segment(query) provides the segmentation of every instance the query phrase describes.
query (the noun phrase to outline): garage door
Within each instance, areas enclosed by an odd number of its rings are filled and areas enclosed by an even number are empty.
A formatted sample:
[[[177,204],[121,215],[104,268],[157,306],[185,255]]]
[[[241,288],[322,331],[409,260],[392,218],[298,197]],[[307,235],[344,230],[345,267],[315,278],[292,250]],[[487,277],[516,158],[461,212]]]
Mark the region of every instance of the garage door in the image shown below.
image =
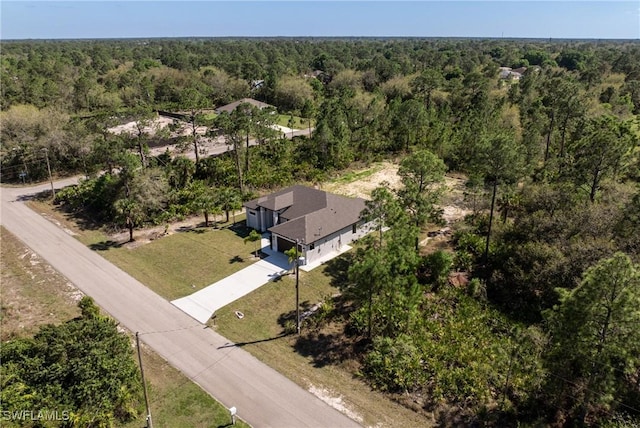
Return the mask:
[[[296,243],[287,240],[279,236],[277,236],[277,247],[279,252],[283,252],[288,250],[294,247]]]

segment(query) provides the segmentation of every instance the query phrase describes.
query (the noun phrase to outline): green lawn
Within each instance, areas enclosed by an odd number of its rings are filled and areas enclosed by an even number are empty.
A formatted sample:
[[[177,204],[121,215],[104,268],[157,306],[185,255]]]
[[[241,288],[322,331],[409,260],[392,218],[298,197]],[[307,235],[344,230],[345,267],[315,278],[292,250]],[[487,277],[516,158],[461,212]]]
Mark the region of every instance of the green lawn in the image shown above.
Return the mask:
[[[253,255],[256,246],[252,243],[244,243],[243,239],[247,232],[243,222],[239,222],[237,227],[225,227],[220,229],[206,228],[197,228],[163,237],[134,249],[114,245],[108,241],[96,241],[89,243],[89,247],[95,249],[104,257],[168,300],[179,298],[190,294],[224,278],[250,265],[258,260]]]
[[[309,126],[309,119],[303,118],[297,116],[293,116],[293,129],[307,129]],[[291,127],[290,120],[292,115],[284,114],[278,114],[276,124],[286,127]],[[313,118],[311,121],[311,127],[314,127],[315,124]]]

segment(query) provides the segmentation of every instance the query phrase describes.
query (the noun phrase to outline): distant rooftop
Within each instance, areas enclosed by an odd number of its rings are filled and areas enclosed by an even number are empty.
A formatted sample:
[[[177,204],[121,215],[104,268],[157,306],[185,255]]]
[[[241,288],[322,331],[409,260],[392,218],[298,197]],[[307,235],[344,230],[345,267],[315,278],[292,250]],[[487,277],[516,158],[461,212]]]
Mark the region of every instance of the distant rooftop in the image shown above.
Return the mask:
[[[269,104],[250,98],[243,98],[243,99],[236,101],[226,105],[220,107],[215,110],[218,114],[225,112],[230,113],[234,111],[238,106],[245,103],[250,104],[258,108],[258,109],[262,109],[270,107],[275,109],[275,107]]]

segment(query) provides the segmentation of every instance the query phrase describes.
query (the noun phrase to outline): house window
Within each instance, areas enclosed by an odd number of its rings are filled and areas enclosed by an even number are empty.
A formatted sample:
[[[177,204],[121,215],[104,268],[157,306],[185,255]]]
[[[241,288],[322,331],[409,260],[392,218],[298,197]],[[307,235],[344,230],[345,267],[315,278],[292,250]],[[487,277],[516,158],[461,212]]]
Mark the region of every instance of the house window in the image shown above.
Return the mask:
[[[311,243],[309,246],[309,250],[313,250],[315,247],[315,243]]]
[[[353,224],[352,227],[352,233],[354,233],[354,235],[357,231],[357,224]]]
[[[257,214],[255,212],[251,211],[249,211],[250,215],[256,216],[255,215]]]

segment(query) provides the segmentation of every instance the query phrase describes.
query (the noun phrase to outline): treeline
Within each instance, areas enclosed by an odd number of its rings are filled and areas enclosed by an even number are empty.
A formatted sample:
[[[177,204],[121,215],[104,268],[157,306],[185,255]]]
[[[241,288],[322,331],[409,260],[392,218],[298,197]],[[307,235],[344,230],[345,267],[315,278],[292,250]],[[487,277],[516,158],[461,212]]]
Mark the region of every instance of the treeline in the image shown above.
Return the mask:
[[[32,104],[40,108],[55,105],[67,111],[81,111],[122,106],[132,107],[140,101],[171,107],[181,102],[181,91],[192,84],[207,85],[212,104],[228,102],[249,91],[251,82],[264,79],[266,85],[260,89],[265,100],[275,103],[277,86],[284,77],[300,75],[318,70],[325,81],[346,70],[364,72],[364,87],[369,92],[397,76],[405,76],[431,69],[439,70],[446,78],[462,76],[485,65],[514,67],[528,66],[559,67],[580,73],[581,80],[594,83],[608,72],[621,73],[629,77],[627,82],[638,82],[640,52],[636,43],[548,42],[488,40],[317,40],[313,39],[193,40],[151,40],[95,41],[2,41],[2,110],[16,104]]]
[[[475,155],[474,143],[490,128],[509,128],[529,147],[530,161],[565,155],[566,140],[584,117],[610,115],[625,121],[640,110],[640,48],[634,43],[551,43],[524,41],[399,40],[257,40],[168,40],[45,42],[2,42],[3,55],[1,61],[2,158],[3,180],[35,180],[47,177],[42,148],[48,148],[53,170],[59,174],[95,170],[96,140],[104,136],[107,128],[127,118],[136,119],[155,109],[178,110],[196,113],[248,96],[273,104],[281,111],[317,121],[317,131],[309,155],[309,164],[323,171],[343,167],[356,159],[367,161],[418,145],[433,149],[454,169],[464,170]],[[498,66],[529,66],[520,84],[498,78]],[[540,153],[541,138],[545,143],[544,153]]]
[[[282,112],[320,120],[312,161],[322,169],[342,167],[353,160],[368,159],[417,144],[429,145],[455,169],[463,169],[473,155],[472,140],[490,125],[510,127],[521,134],[535,156],[541,136],[547,140],[546,158],[555,150],[561,150],[568,134],[586,109],[599,116],[607,113],[624,119],[640,110],[640,48],[635,43],[550,43],[523,41],[380,40],[328,41],[286,40],[217,40],[183,41],[169,40],[46,42],[2,42],[1,75],[3,137],[3,180],[18,180],[21,172],[26,172],[25,180],[38,180],[46,176],[42,147],[48,147],[53,169],[59,173],[81,170],[92,162],[87,155],[95,151],[91,144],[111,123],[88,123],[97,118],[110,118],[112,122],[140,116],[140,110],[188,110],[211,108],[248,96],[274,104]],[[498,79],[498,66],[529,66],[521,85]]]
[[[374,386],[447,419],[498,426],[517,424],[602,425],[637,420],[640,406],[640,322],[638,268],[640,257],[640,154],[638,149],[640,100],[640,47],[639,43],[476,40],[165,40],[2,43],[2,180],[35,180],[47,177],[44,148],[56,174],[83,172],[90,178],[58,194],[58,201],[100,222],[133,228],[146,222],[162,222],[194,213],[213,214],[228,212],[259,191],[296,182],[318,182],[346,168],[389,157],[401,159],[401,190],[376,190],[368,208],[370,217],[392,228],[374,235],[354,256],[351,269],[342,283],[348,303],[346,333],[363,340],[357,354],[365,377]],[[446,170],[465,173],[472,214],[454,229],[454,252],[421,253],[424,227],[440,220],[437,186]],[[312,136],[288,139],[269,128],[275,118],[245,104],[230,114],[208,117],[206,109],[247,96],[273,104],[281,112],[315,123]],[[164,136],[151,132],[155,109],[183,111],[189,120],[171,125],[191,130],[176,142],[196,158],[150,155],[148,147]],[[200,152],[198,126],[207,124],[213,135],[223,134],[230,151],[214,158]],[[113,135],[107,128],[130,119],[137,123],[134,134]],[[470,282],[454,288],[447,281],[450,271],[460,271]],[[501,76],[499,67],[526,68],[521,75]]]

